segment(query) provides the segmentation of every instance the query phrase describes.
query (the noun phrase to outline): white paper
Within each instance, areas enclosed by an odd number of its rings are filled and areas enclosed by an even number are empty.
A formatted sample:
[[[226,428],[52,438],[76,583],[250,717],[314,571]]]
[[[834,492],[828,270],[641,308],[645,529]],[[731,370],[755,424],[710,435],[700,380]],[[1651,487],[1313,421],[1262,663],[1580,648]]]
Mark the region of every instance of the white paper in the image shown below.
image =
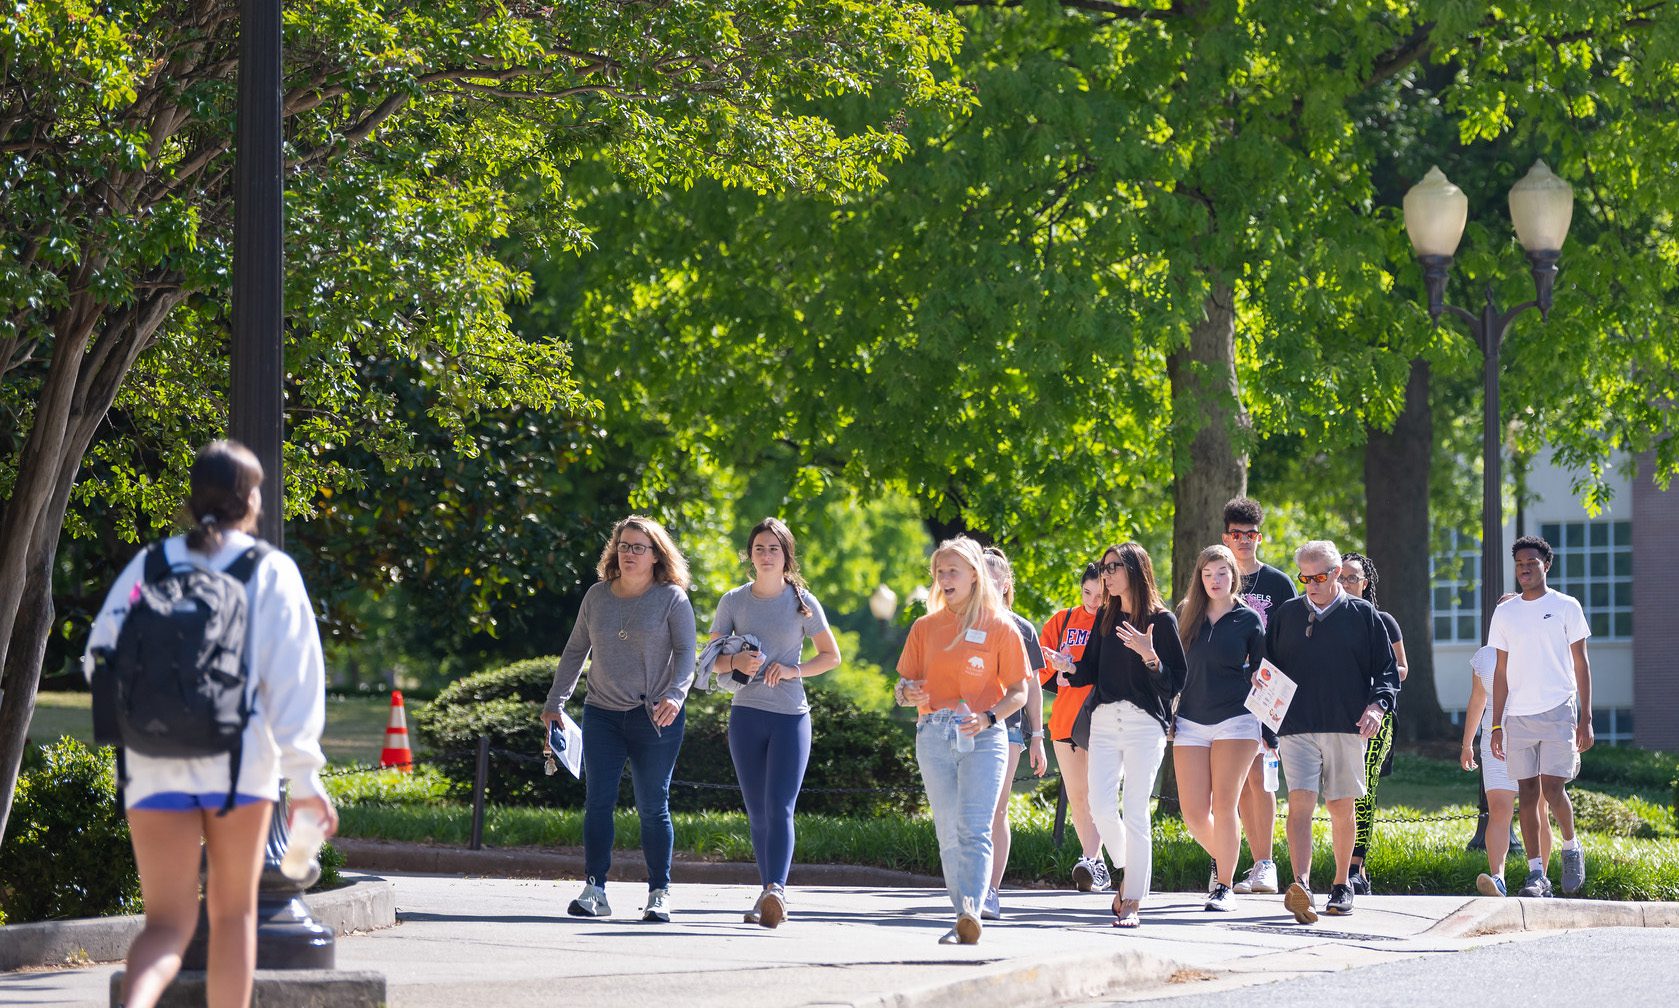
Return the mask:
[[[1268,660],[1262,660],[1256,677],[1257,683],[1252,687],[1245,701],[1245,707],[1259,718],[1261,722],[1274,732],[1278,733],[1296,690],[1296,683]]]
[[[553,746],[545,740],[545,745],[558,761],[562,765],[577,779],[582,778],[582,732],[580,726],[561,710],[559,717],[562,736],[562,748],[557,752],[553,752]]]

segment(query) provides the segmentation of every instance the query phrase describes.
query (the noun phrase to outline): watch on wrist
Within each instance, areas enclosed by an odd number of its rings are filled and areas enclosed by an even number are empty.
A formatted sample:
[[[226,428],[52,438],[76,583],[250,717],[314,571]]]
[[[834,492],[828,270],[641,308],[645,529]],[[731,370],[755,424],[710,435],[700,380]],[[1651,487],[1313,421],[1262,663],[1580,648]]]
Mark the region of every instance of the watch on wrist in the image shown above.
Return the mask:
[[[985,713],[989,719],[989,726],[995,726],[999,723],[999,719],[993,710],[986,710]]]

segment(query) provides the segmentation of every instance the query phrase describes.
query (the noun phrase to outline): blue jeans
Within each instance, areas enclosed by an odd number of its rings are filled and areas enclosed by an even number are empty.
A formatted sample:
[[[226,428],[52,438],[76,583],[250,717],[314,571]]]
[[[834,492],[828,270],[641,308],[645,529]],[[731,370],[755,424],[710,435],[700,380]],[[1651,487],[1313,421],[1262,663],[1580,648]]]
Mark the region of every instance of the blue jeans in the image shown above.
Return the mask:
[[[685,728],[685,709],[680,711],[671,725],[656,730],[645,707],[624,711],[612,711],[584,704],[583,754],[586,791],[583,829],[585,871],[594,884],[604,886],[610,867],[615,836],[614,819],[620,784],[626,761],[630,767],[650,890],[668,887],[675,838],[669,810],[670,782]]]
[[[747,813],[761,884],[785,886],[794,852],[794,811],[811,750],[811,720],[809,714],[782,714],[736,705],[731,710],[728,734],[729,746]]]
[[[992,864],[991,823],[1006,769],[1007,745],[1005,730],[1001,725],[986,728],[974,737],[974,750],[963,754],[954,750],[956,728],[952,711],[939,710],[925,717],[916,729],[917,758],[934,821],[946,887],[957,913],[977,913],[989,886]]]

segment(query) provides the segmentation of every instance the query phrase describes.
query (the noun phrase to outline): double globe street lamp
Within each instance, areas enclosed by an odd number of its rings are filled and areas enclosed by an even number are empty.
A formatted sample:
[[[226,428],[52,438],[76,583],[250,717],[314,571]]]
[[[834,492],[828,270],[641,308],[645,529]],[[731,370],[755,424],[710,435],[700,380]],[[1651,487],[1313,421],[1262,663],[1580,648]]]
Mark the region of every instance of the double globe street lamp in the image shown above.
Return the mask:
[[[1435,167],[1403,197],[1404,222],[1424,274],[1429,314],[1436,326],[1443,312],[1461,319],[1470,330],[1483,354],[1483,496],[1480,585],[1480,640],[1485,642],[1494,608],[1503,592],[1502,429],[1500,422],[1498,377],[1502,342],[1509,323],[1528,309],[1537,308],[1543,320],[1548,318],[1562,247],[1571,221],[1573,205],[1572,188],[1541,160],[1508,192],[1510,214],[1518,239],[1527,253],[1536,293],[1535,298],[1502,312],[1495,303],[1490,281],[1485,288],[1484,304],[1478,314],[1444,302],[1451,264],[1467,220],[1468,198]],[[1483,849],[1488,807],[1482,790],[1477,829],[1468,846],[1472,849]],[[1522,850],[1512,828],[1512,851]]]

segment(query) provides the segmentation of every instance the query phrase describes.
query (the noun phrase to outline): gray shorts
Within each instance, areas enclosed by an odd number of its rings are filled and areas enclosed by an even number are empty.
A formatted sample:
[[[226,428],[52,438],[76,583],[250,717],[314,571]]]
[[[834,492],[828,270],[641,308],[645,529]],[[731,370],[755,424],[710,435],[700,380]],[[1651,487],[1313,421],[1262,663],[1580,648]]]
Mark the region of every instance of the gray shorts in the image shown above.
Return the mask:
[[[1313,791],[1326,801],[1362,797],[1366,793],[1365,778],[1365,740],[1356,733],[1317,732],[1282,736],[1279,741],[1280,762],[1287,789]]]
[[[1548,711],[1533,715],[1505,715],[1503,730],[1507,772],[1512,780],[1521,781],[1542,775],[1568,781],[1577,776],[1580,763],[1576,743],[1578,717],[1577,700],[1572,699]]]

